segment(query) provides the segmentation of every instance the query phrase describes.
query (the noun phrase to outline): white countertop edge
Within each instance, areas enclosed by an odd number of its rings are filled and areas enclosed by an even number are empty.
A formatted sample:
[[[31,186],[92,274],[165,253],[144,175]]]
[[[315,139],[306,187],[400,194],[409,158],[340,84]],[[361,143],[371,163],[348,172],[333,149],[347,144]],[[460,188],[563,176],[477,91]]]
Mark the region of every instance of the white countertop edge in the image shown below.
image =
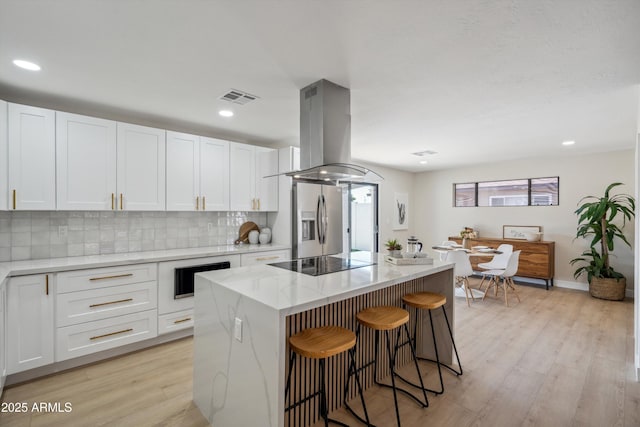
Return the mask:
[[[7,262],[0,263],[0,283],[7,277],[82,269],[95,268],[125,265],[167,261],[214,256],[235,255],[280,250],[289,250],[291,246],[275,244],[258,245],[242,244],[192,248],[109,254],[85,256],[41,259]]]

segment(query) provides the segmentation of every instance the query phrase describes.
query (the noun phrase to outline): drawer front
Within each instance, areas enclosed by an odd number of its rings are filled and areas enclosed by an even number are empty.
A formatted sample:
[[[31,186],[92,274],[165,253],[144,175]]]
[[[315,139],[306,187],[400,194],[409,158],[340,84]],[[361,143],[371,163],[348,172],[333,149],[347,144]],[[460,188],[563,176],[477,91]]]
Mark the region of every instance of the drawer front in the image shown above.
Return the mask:
[[[149,263],[93,269],[78,270],[63,272],[57,274],[57,294],[69,292],[81,291],[150,281],[157,278],[157,263]]]
[[[159,335],[193,327],[194,325],[193,314],[193,310],[184,310],[179,312],[158,316],[158,333]]]
[[[147,282],[83,291],[59,294],[56,298],[57,327],[67,326],[85,322],[98,320],[157,308],[157,281]]]
[[[271,263],[285,261],[290,259],[290,250],[281,250],[279,251],[273,251],[245,254],[241,254],[241,266],[246,266]]]
[[[58,328],[56,332],[56,361],[61,361],[97,352],[156,337],[157,333],[157,310],[149,310],[144,312],[136,313],[113,318]]]

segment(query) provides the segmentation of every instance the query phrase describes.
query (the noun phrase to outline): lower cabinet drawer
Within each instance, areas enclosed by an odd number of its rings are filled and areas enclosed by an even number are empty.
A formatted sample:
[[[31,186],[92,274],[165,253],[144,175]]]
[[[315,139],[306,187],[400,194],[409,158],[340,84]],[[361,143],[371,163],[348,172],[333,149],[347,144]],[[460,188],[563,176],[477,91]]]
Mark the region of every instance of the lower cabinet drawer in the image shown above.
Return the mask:
[[[61,294],[56,295],[56,315],[58,327],[66,326],[118,316],[157,308],[157,281],[146,282],[110,287],[106,288]]]
[[[189,310],[185,310],[173,313],[158,316],[158,335],[169,333],[175,331],[189,328],[194,326],[193,315],[193,309]]]
[[[285,261],[290,259],[290,250],[280,250],[278,251],[271,251],[261,252],[246,254],[241,254],[241,266],[247,266],[252,265],[273,263],[278,262]]]
[[[89,354],[156,337],[157,333],[157,310],[146,311],[117,317],[58,328],[56,332],[56,361],[61,361]]]

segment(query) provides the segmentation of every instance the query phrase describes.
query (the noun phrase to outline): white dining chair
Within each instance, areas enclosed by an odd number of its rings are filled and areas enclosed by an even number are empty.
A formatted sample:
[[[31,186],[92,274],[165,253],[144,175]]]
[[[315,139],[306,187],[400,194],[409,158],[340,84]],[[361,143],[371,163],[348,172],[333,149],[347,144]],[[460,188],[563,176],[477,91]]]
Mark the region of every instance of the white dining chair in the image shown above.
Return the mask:
[[[488,286],[482,299],[484,299],[492,287],[495,287],[495,293],[497,296],[497,291],[500,284],[500,279],[502,279],[502,285],[504,292],[505,303],[508,307],[508,290],[511,289],[516,296],[519,302],[521,301],[515,288],[515,284],[512,278],[516,273],[518,269],[519,258],[521,251],[519,250],[512,253],[504,270],[497,269],[484,272],[486,274],[491,276]]]
[[[469,307],[470,306],[469,299],[469,294],[475,302],[475,298],[469,286],[468,277],[473,274],[473,270],[467,252],[462,250],[452,250],[446,253],[446,262],[454,262],[454,281],[457,288],[464,290],[466,301]]]
[[[510,257],[513,252],[513,246],[510,244],[501,244],[497,249],[497,251],[503,252],[494,256],[489,262],[481,263],[477,264],[478,267],[484,270],[504,270],[506,267]],[[478,289],[482,291],[482,288],[486,279],[492,277],[487,271],[483,271],[479,273],[482,274],[482,279],[478,288]]]
[[[458,243],[454,241],[443,241],[441,245],[441,246],[446,247],[450,247],[458,245]],[[440,251],[440,259],[441,261],[445,261],[447,257],[447,254],[451,251],[445,250],[444,251]]]

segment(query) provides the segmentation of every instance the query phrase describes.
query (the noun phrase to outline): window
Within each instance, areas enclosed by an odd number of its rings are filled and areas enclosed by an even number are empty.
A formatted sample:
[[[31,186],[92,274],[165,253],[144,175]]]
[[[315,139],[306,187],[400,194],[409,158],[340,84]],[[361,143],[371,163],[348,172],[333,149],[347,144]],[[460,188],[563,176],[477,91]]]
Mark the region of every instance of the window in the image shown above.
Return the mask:
[[[559,184],[559,177],[547,177],[543,178],[520,179],[471,183],[454,184],[454,206],[458,207],[473,206],[487,207],[500,206],[558,206]]]

